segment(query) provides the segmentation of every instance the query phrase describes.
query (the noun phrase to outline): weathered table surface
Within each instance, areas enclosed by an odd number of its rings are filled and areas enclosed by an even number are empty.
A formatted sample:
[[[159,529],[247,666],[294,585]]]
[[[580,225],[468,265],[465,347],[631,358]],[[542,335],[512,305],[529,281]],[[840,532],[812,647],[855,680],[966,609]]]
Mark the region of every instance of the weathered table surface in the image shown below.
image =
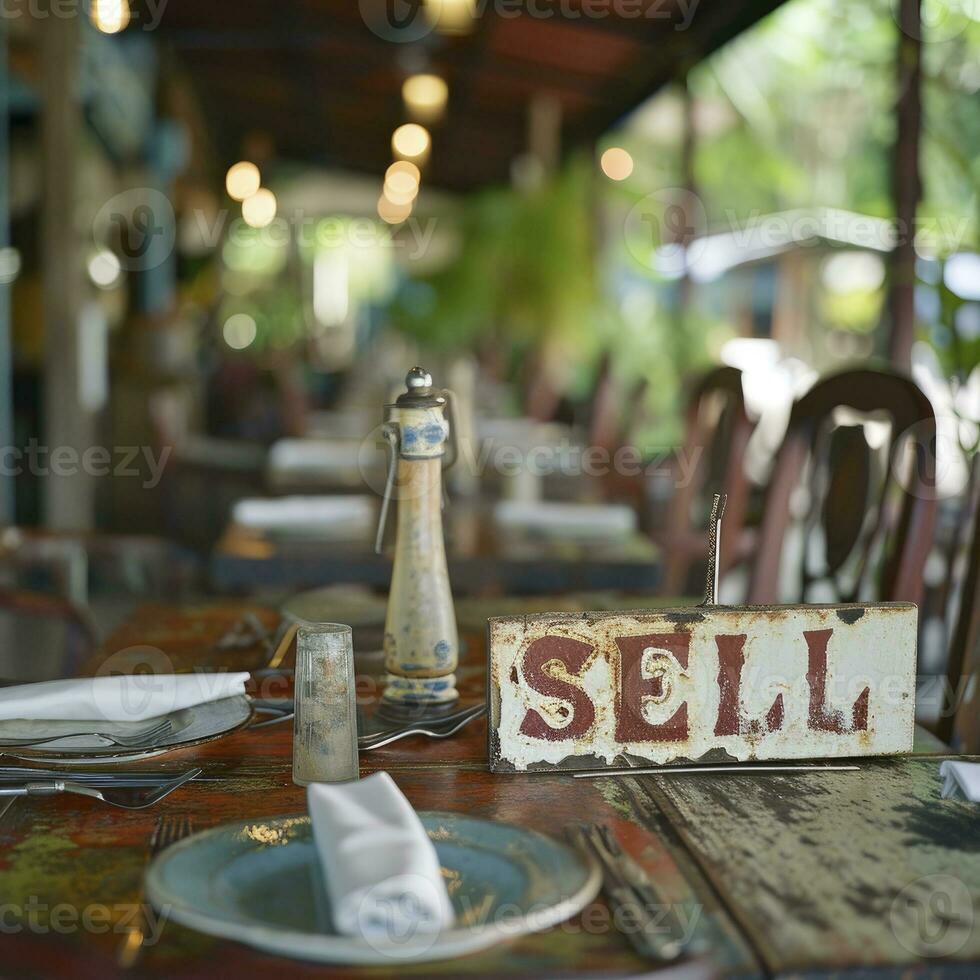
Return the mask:
[[[610,824],[628,851],[651,873],[662,896],[710,950],[686,975],[817,975],[849,970],[975,976],[980,968],[980,926],[973,923],[980,890],[980,827],[973,804],[940,800],[937,755],[862,761],[857,773],[635,776],[589,780],[546,774],[493,776],[486,771],[485,726],[482,720],[448,743],[411,739],[362,757],[362,772],[386,768],[417,808],[460,811],[556,834],[570,821],[585,819]],[[140,884],[151,833],[162,813],[189,818],[197,830],[238,819],[301,812],[304,792],[290,782],[291,728],[285,724],[237,734],[144,764],[176,770],[199,764],[214,781],[191,783],[151,810],[126,813],[76,796],[15,802],[0,824],[0,976],[55,974],[99,978],[114,975],[124,925],[141,899]],[[636,957],[601,898],[581,915],[557,928],[467,957],[390,971],[407,976],[554,977],[642,975],[656,967]],[[257,667],[258,652],[212,652],[212,644],[247,607],[226,604],[188,609],[147,607],[117,633],[89,669],[123,669],[146,658],[146,645],[165,650],[177,671],[203,665]],[[152,976],[273,975],[385,976],[389,971],[318,967],[272,957],[165,922],[158,942],[147,947],[131,974]],[[463,701],[480,700],[484,690],[483,640],[471,634],[460,674]],[[377,655],[359,653],[362,695],[370,698]],[[288,681],[276,676],[262,682],[265,696],[288,694]],[[371,651],[378,637],[355,632],[358,651]],[[276,614],[258,610],[271,626]]]

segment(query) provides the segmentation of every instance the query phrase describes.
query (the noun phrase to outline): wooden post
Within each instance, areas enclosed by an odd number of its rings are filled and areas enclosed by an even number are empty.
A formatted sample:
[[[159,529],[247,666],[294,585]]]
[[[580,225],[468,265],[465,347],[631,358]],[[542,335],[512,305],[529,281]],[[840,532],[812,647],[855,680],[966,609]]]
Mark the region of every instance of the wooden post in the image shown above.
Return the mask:
[[[528,136],[529,154],[540,166],[542,175],[550,175],[557,169],[560,159],[562,135],[562,105],[554,96],[540,93],[533,96],[528,107]]]
[[[4,464],[5,448],[14,446],[13,415],[12,341],[11,336],[11,286],[0,273],[0,467]],[[7,69],[8,18],[0,18],[0,249],[9,246],[9,174],[8,135],[9,119]],[[0,468],[0,526],[14,522],[14,475]]]
[[[674,367],[680,377],[685,377],[690,369],[687,353],[688,344],[685,339],[693,297],[693,285],[689,271],[690,249],[698,233],[706,230],[697,228],[697,188],[694,168],[697,140],[694,97],[686,71],[679,83],[683,112],[682,144],[680,150],[680,167],[682,202],[674,206],[677,215],[672,219],[669,214],[664,216],[664,244],[670,243],[679,247],[683,255],[683,272],[673,289],[673,305],[672,314],[675,325],[673,336]]]
[[[681,89],[683,100],[683,126],[681,156],[681,168],[683,187],[686,193],[685,211],[693,203],[697,196],[697,186],[695,172],[695,161],[697,142],[694,95],[691,89],[689,74],[685,73],[682,82]],[[685,217],[681,240],[685,253],[683,276],[679,285],[679,309],[682,329],[691,304],[692,294],[692,284],[688,266],[688,251],[697,233],[694,212],[687,212]]]
[[[921,92],[922,82],[922,37],[921,0],[898,0],[898,21],[897,70],[896,133],[893,157],[893,194],[897,227],[897,243],[891,255],[889,309],[891,324],[889,343],[890,361],[900,370],[909,371],[915,324],[914,299],[916,257],[914,245],[916,213],[921,196],[920,163],[919,159],[922,116]]]
[[[45,477],[44,482],[44,519],[47,526],[74,531],[91,528],[94,517],[94,481],[81,467],[81,454],[94,443],[94,414],[84,406],[81,391],[83,349],[80,334],[80,313],[85,296],[83,230],[78,227],[77,191],[80,162],[78,147],[82,119],[78,78],[80,34],[79,17],[52,17],[40,22],[42,115],[42,270],[45,341],[44,410]],[[55,452],[61,461],[55,471]]]

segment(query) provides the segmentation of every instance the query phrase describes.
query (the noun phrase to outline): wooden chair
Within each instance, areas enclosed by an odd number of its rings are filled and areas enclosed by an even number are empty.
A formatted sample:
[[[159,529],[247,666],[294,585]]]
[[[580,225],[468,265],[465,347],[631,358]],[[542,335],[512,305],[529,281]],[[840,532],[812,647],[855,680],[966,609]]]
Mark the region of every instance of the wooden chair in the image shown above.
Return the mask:
[[[951,638],[947,663],[946,689],[953,702],[940,718],[936,728],[936,735],[959,752],[974,754],[980,753],[980,490],[974,493],[972,533],[966,557],[965,574],[960,595],[959,610]]]
[[[922,590],[922,571],[932,543],[936,507],[935,478],[936,420],[929,400],[911,379],[888,370],[857,369],[840,373],[819,382],[795,404],[766,494],[758,544],[749,587],[749,602],[889,600],[918,601]],[[870,446],[865,422],[877,423],[881,445]],[[786,544],[797,544],[796,570],[788,567]],[[901,455],[911,449],[911,458]]]
[[[139,602],[164,599],[175,600],[198,594],[203,587],[203,570],[197,557],[166,540],[149,536],[7,528],[5,547],[0,552],[0,674],[14,672],[34,679],[70,675],[97,649],[101,625],[111,624]]]
[[[4,651],[12,660],[5,665],[6,672],[18,667],[26,660],[36,669],[41,661],[51,676],[70,676],[93,654],[98,644],[97,630],[86,610],[59,596],[22,589],[0,587],[0,632],[4,637],[5,643],[22,648]],[[20,680],[48,679],[31,675]],[[46,649],[46,643],[55,643],[55,649]],[[51,631],[60,627],[60,635],[54,636]]]
[[[617,383],[612,371],[611,356],[607,353],[602,357],[598,371],[596,381],[588,407],[588,446],[593,447],[600,447],[613,454],[619,447],[622,423],[621,398]]]
[[[680,479],[680,471],[675,469],[675,491],[671,499],[667,526],[660,542],[664,550],[665,564],[663,591],[665,595],[688,594],[691,588],[700,589],[703,580],[692,582],[692,574],[700,572],[707,558],[708,540],[707,526],[713,493],[725,493],[728,497],[722,529],[720,575],[739,560],[742,535],[747,514],[750,486],[743,467],[745,450],[754,427],[746,412],[740,371],[733,367],[719,367],[711,371],[696,384],[689,400],[682,451],[687,465],[694,467],[687,480]]]

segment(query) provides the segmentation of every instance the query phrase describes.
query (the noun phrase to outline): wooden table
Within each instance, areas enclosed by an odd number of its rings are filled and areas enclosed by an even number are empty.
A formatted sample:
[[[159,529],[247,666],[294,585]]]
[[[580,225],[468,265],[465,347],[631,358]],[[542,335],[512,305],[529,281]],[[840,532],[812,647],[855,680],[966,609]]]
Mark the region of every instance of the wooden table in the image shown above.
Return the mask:
[[[980,890],[980,823],[975,805],[940,800],[937,755],[862,761],[857,774],[644,776],[576,780],[565,774],[491,776],[486,770],[485,725],[481,720],[449,743],[408,740],[362,757],[362,773],[386,768],[417,808],[459,811],[559,835],[564,824],[583,819],[608,823],[709,951],[703,962],[678,975],[814,975],[879,968],[885,975],[976,976],[980,966],[980,925],[972,923]],[[291,730],[287,723],[234,735],[145,764],[177,770],[200,764],[211,781],[192,782],[149,811],[123,812],[76,796],[16,802],[0,824],[0,976],[52,974],[99,978],[115,975],[121,928],[139,899],[150,834],[162,813],[186,817],[200,830],[231,820],[302,812],[305,796],[290,778]],[[611,923],[611,912],[602,898],[574,919],[552,930],[458,960],[397,969],[398,976],[538,977],[635,976],[653,972]],[[119,632],[90,666],[122,669],[146,656],[133,645],[150,644],[166,650],[176,668],[258,666],[257,655],[212,652],[212,644],[247,606],[227,605],[189,609],[147,607]],[[388,976],[387,970],[328,969],[272,957],[165,922],[158,943],[146,949],[132,974],[151,976]],[[464,702],[483,697],[483,647],[474,633],[459,674]],[[371,653],[358,653],[366,692],[379,659]],[[266,679],[261,693],[269,697],[289,693],[282,676]],[[368,629],[355,637],[359,652],[376,649],[378,634]],[[258,610],[270,626],[276,614]]]

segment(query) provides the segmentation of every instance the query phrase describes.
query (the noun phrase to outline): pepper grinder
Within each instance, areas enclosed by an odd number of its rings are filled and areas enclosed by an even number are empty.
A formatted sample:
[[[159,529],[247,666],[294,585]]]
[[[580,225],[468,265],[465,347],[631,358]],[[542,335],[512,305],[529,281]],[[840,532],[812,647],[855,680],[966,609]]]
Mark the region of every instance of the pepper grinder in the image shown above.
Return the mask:
[[[434,713],[450,708],[458,698],[455,674],[460,646],[447,566],[442,521],[442,470],[454,460],[445,450],[453,447],[446,412],[453,416],[449,392],[433,389],[431,374],[416,366],[406,376],[406,389],[392,405],[385,405],[385,420],[382,430],[392,453],[375,550],[380,550],[389,501],[394,494],[398,500],[396,547],[385,623],[384,646],[386,677],[381,711],[392,718]]]

